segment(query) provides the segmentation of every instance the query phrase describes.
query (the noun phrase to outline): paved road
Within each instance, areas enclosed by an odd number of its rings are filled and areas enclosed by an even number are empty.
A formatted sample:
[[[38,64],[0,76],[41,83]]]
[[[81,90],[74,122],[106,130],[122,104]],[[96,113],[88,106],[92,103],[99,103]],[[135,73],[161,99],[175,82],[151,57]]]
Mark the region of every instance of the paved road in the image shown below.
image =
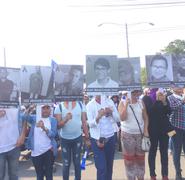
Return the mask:
[[[35,171],[30,160],[21,160],[20,163],[20,169],[19,173],[20,177],[21,180],[31,180],[36,179],[35,176]],[[121,153],[119,152],[118,151],[115,155],[114,168],[113,176],[113,180],[124,180],[126,179],[124,165]],[[82,180],[96,180],[96,170],[94,166],[93,157],[90,157],[86,162],[86,170],[83,170],[82,173]],[[56,171],[54,174],[54,180],[62,180],[62,165],[60,157],[59,157],[56,163]],[[175,174],[174,168],[171,155],[169,155],[169,178],[172,180],[174,180]],[[156,171],[158,175],[158,179],[161,179],[160,172],[160,157],[158,153],[157,157],[157,161],[156,159],[157,164]],[[149,180],[150,179],[148,167],[147,158],[147,153],[146,155],[146,169],[145,180]],[[181,160],[183,172],[184,177],[185,175],[185,156],[181,156]],[[73,167],[71,167],[70,174],[70,180],[74,180],[74,172]]]

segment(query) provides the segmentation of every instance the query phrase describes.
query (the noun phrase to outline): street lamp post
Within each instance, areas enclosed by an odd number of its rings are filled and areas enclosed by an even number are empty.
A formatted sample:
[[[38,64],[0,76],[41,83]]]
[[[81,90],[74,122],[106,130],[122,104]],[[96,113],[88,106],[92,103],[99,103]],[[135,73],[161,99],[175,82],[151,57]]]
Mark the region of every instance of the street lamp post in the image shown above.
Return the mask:
[[[128,28],[127,23],[125,23],[125,27],[126,37],[126,41],[127,53],[127,57],[130,58],[129,47],[128,33]]]
[[[128,24],[127,23],[125,23],[125,27],[126,39],[127,55],[128,58],[130,58],[129,45],[128,30]],[[111,24],[119,26],[124,26],[124,24],[115,23],[109,22],[105,22],[98,25],[98,27],[99,27],[105,24]],[[146,24],[153,26],[154,26],[154,23],[150,22],[139,22],[137,23],[129,24],[130,25]]]

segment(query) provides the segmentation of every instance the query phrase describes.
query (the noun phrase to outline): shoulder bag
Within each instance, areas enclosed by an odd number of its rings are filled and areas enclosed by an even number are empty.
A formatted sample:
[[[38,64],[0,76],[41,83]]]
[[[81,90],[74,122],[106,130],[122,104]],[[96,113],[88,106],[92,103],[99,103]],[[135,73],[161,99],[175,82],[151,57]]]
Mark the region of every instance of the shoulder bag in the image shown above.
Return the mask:
[[[130,104],[129,106],[131,109],[135,118],[139,128],[142,138],[142,142],[141,147],[143,151],[148,152],[150,148],[151,144],[149,137],[144,136],[142,132],[141,128],[139,124],[139,122],[136,116],[132,106]]]

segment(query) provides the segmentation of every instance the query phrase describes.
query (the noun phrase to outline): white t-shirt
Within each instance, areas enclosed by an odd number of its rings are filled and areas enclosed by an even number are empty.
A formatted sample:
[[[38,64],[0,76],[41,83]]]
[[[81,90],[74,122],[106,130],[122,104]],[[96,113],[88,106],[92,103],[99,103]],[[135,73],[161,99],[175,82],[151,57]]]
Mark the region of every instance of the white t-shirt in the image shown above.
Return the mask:
[[[98,138],[103,137],[107,138],[113,136],[115,131],[114,124],[117,122],[119,122],[119,115],[117,110],[112,100],[108,98],[101,96],[101,104],[97,103],[94,97],[87,105],[87,112],[88,122],[90,129],[90,133],[91,137],[95,139],[100,139]],[[108,107],[112,108],[113,111],[112,116],[107,116],[109,117],[103,116],[99,121],[99,123],[96,123],[96,117],[98,116],[98,112],[101,108],[105,109],[103,108]]]
[[[34,149],[32,151],[31,156],[36,157],[34,156],[38,156],[48,151],[52,147],[50,138],[47,135],[45,131],[43,131],[40,127],[36,127],[35,125],[34,132]],[[51,124],[49,118],[42,118],[43,123],[44,121],[44,126],[49,130],[51,130]]]
[[[3,108],[5,109],[2,109],[6,111],[6,115],[0,118],[0,153],[7,152],[15,148],[16,147],[16,143],[19,137],[18,120],[18,109],[14,108]]]
[[[140,131],[136,120],[132,111],[130,107],[128,105],[127,110],[127,118],[123,121],[121,123],[121,130],[124,132],[131,134],[140,134]],[[131,104],[132,107],[139,122],[139,124],[141,128],[141,129],[143,133],[144,127],[144,122],[142,114],[143,107],[142,103],[138,101],[136,104]]]
[[[115,81],[109,78],[107,83],[104,85],[103,85],[99,83],[98,82],[97,80],[88,85],[88,88],[118,88],[119,86],[119,84]]]

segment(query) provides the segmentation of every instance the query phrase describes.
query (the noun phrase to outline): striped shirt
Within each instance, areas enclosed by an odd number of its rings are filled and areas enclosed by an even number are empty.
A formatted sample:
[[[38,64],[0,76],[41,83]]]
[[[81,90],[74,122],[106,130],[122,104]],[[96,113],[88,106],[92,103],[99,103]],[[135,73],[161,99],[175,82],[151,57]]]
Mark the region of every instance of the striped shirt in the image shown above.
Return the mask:
[[[183,101],[175,95],[173,94],[169,96],[168,97],[168,98],[172,112],[170,116],[170,121],[172,125],[173,126],[180,129],[185,130],[185,106],[184,101]]]

